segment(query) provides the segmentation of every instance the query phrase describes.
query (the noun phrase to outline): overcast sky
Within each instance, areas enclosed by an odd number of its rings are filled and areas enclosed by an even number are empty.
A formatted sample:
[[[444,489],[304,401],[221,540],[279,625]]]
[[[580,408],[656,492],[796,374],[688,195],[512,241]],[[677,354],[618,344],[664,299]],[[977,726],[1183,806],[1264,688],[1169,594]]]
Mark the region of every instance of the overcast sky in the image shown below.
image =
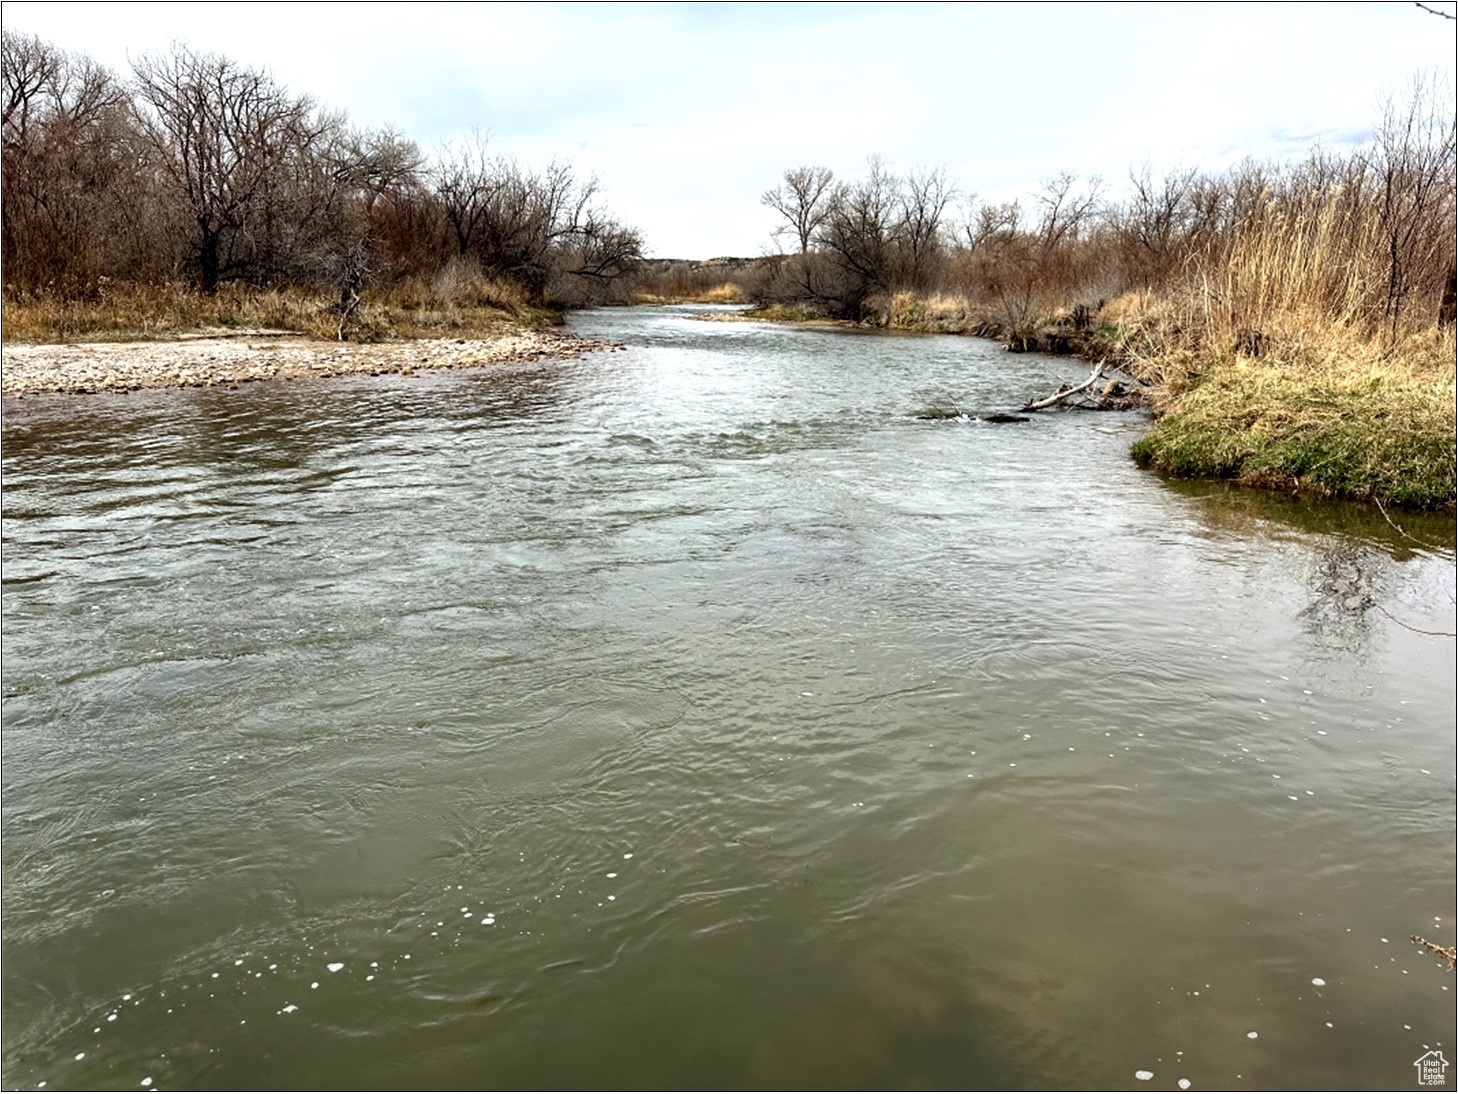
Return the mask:
[[[559,156],[600,177],[610,209],[642,232],[650,253],[661,256],[753,255],[772,247],[773,216],[758,200],[789,166],[814,163],[853,177],[873,152],[899,167],[945,166],[962,189],[999,200],[1024,196],[1062,169],[1121,183],[1132,165],[1224,167],[1242,158],[1296,157],[1317,140],[1334,147],[1367,138],[1387,94],[1403,92],[1418,73],[1436,74],[1452,88],[1456,25],[1404,2],[1257,4],[661,4],[631,5],[76,3],[5,2],[4,25],[86,53],[125,74],[129,58],[164,48],[173,38],[269,71],[281,82],[369,126],[393,125],[427,150],[480,128],[498,150],[535,165]]]

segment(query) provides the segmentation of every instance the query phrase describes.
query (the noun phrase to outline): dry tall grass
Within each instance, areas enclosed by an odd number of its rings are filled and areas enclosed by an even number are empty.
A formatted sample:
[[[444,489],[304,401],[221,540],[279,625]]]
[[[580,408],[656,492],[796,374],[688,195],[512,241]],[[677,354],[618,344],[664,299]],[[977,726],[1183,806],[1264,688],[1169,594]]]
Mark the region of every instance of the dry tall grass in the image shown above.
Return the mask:
[[[102,279],[95,292],[81,298],[48,292],[6,291],[0,325],[5,342],[60,342],[166,340],[190,334],[256,331],[284,332],[308,338],[334,340],[339,337],[340,317],[336,299],[303,287],[262,289],[230,282],[211,295],[184,284],[119,284]],[[518,323],[541,325],[561,321],[557,314],[531,305],[524,290],[513,282],[487,277],[468,263],[452,263],[430,276],[410,277],[384,289],[365,292],[365,300],[349,317],[343,330],[348,340],[369,342],[401,337],[463,336],[492,332]]]
[[[1397,252],[1391,202],[1357,175],[1341,183],[1269,196],[1249,210],[1222,244],[1192,258],[1183,279],[1161,298],[1147,299],[1130,347],[1131,369],[1159,391],[1157,410],[1169,413],[1135,451],[1147,464],[1180,474],[1228,476],[1250,482],[1428,507],[1453,504],[1455,486],[1455,340],[1452,326],[1438,322],[1444,282],[1452,277],[1452,251],[1440,247]],[[1451,223],[1451,199],[1426,211],[1430,221]]]

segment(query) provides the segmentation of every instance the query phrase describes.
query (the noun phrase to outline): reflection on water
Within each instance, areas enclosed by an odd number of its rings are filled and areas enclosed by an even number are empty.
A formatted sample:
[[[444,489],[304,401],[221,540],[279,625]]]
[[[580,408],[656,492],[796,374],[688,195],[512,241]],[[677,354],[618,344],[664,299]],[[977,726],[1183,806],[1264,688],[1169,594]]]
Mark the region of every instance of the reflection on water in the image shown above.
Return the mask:
[[[1454,647],[1394,624],[1453,630],[1452,520],[1366,510],[1151,477],[1126,458],[1138,415],[1046,415],[1016,426],[917,418],[934,402],[998,410],[1047,388],[1065,364],[958,338],[853,337],[760,324],[696,323],[667,307],[586,314],[577,322],[633,348],[607,357],[486,371],[12,403],[4,423],[4,1079],[7,1086],[582,1088],[751,1087],[1128,1088],[1144,1070],[1160,1088],[1379,1088],[1406,1085],[1413,1058],[1453,1042],[1453,978],[1406,936],[1453,941]]]
[[[1453,575],[1435,567],[1417,588],[1392,582],[1390,562],[1409,563],[1434,556],[1451,558],[1455,549],[1455,525],[1450,513],[1398,512],[1391,514],[1328,499],[1296,497],[1238,488],[1228,484],[1166,480],[1171,490],[1202,502],[1202,515],[1213,532],[1241,537],[1257,537],[1290,544],[1309,556],[1310,601],[1301,613],[1311,641],[1359,658],[1372,646],[1372,627],[1386,618],[1424,631],[1442,627],[1443,614],[1454,605]]]
[[[1206,513],[1211,527],[1245,535],[1263,535],[1275,538],[1291,533],[1339,537],[1385,551],[1398,561],[1405,561],[1421,550],[1453,553],[1458,530],[1450,513],[1395,511],[1390,516],[1370,508],[1324,498],[1287,496],[1276,492],[1241,488],[1227,483],[1170,479],[1162,480],[1171,492],[1207,503]]]

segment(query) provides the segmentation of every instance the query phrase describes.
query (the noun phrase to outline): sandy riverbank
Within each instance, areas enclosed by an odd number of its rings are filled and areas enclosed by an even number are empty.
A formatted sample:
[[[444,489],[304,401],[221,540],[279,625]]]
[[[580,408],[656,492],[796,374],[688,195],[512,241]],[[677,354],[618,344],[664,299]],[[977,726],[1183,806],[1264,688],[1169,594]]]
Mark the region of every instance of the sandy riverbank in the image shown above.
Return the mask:
[[[341,344],[259,334],[189,338],[180,341],[66,344],[4,344],[0,384],[6,397],[43,393],[91,394],[152,388],[232,385],[260,380],[324,378],[347,375],[395,373],[409,375],[428,370],[468,368],[540,360],[573,358],[588,352],[622,347],[553,330],[520,329],[485,338],[416,340],[376,344]]]

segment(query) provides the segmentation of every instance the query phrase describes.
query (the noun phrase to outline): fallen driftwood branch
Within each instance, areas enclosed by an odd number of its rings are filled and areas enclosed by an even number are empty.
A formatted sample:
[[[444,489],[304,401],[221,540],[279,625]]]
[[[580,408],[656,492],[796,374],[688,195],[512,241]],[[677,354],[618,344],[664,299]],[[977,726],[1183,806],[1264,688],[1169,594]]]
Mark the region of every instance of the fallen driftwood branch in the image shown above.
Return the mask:
[[[1121,372],[1118,365],[1110,366],[1104,358],[1095,365],[1087,379],[1075,385],[1069,382],[1062,383],[1054,393],[1046,398],[1031,400],[1013,412],[997,412],[975,415],[975,420],[991,423],[1014,423],[1031,421],[1024,414],[1056,406],[1066,409],[1115,410],[1129,409],[1144,405],[1144,387]],[[955,406],[950,410],[942,408],[931,409],[917,415],[918,420],[952,420],[964,422],[974,420],[974,416]],[[1106,381],[1101,391],[1096,389],[1101,381]]]
[[[1062,403],[1071,397],[1079,394],[1093,386],[1097,381],[1103,377],[1105,366],[1105,361],[1101,360],[1094,367],[1088,379],[1082,384],[1072,387],[1066,383],[1060,384],[1054,394],[1042,400],[1030,401],[1019,409],[1024,412],[1038,410]]]
[[[1057,406],[1074,409],[1106,410],[1113,409],[1128,409],[1142,404],[1142,387],[1133,381],[1127,382],[1116,375],[1119,366],[1108,366],[1105,359],[1098,362],[1084,382],[1074,385],[1065,382],[1048,398],[1029,401],[1018,412],[1030,412]],[[1091,393],[1099,382],[1108,378],[1101,392]]]

